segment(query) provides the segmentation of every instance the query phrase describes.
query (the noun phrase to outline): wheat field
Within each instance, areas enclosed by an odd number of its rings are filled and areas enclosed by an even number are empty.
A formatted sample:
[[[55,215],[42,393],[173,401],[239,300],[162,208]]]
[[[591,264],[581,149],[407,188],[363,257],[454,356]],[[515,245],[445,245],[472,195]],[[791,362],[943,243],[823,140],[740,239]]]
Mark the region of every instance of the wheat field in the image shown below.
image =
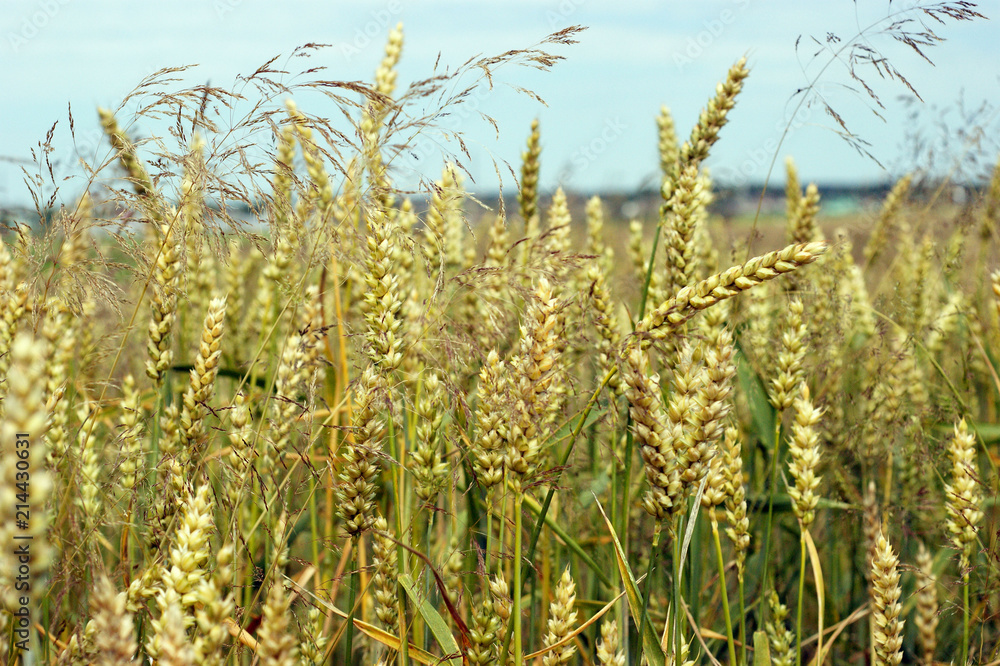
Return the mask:
[[[531,125],[518,173],[518,210],[493,209],[473,228],[462,163],[449,160],[416,191],[394,185],[394,161],[432,121],[406,110],[417,99],[460,104],[444,76],[417,82],[401,94],[395,78],[404,34],[393,28],[372,85],[316,80],[296,88],[278,85],[264,67],[246,81],[261,96],[241,124],[243,144],[209,111],[241,102],[233,92],[201,85],[158,97],[141,114],[178,119],[170,135],[136,141],[119,109],[97,114],[109,144],[106,161],[86,165],[90,187],[48,219],[4,231],[0,251],[0,398],[3,502],[0,506],[0,655],[6,663],[311,664],[800,664],[1000,663],[996,513],[1000,327],[1000,174],[953,219],[943,218],[937,192],[901,178],[860,235],[822,229],[820,192],[787,163],[785,245],[754,253],[709,213],[713,182],[704,166],[750,73],[744,58],[726,72],[688,135],[679,136],[668,108],[650,111],[662,169],[661,207],[654,220],[613,220],[597,196],[575,220],[562,188],[543,201],[538,187],[544,127]],[[499,63],[551,67],[547,45],[572,43],[576,30],[567,28],[534,47],[465,65],[486,78]],[[349,132],[292,101],[305,92],[327,95],[353,124]],[[165,70],[139,86],[154,90],[171,72]]]

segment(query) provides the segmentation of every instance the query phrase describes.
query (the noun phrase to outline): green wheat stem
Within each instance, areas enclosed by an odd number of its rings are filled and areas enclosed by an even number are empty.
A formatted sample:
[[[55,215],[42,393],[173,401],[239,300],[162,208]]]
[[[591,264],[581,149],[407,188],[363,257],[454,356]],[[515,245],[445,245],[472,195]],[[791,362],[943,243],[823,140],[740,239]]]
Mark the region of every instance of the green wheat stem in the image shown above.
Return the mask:
[[[637,321],[641,321],[644,316],[650,282],[654,267],[654,264],[657,251],[661,228],[661,225],[657,225],[655,232],[645,279],[640,300],[640,305],[638,313]]]
[[[970,639],[970,605],[969,582],[969,576],[966,571],[962,576],[963,588],[963,635],[961,664],[968,664],[968,658]]]
[[[352,569],[349,576],[349,593],[347,609],[348,613],[348,617],[346,621],[344,652],[344,663],[348,664],[352,663],[352,649],[354,629],[355,605],[357,592],[359,572],[359,565],[358,550],[360,546],[360,536],[353,536],[352,543],[351,565]]]
[[[561,471],[565,468],[579,435],[582,431],[591,412],[604,388],[618,370],[616,366],[608,371],[580,414],[580,420],[569,436],[569,441],[561,457],[558,468],[560,472],[552,480],[532,531],[527,558],[530,562],[533,559],[539,536],[556,489]],[[518,604],[523,590],[523,585],[525,581],[521,580],[520,562],[521,540],[521,513],[523,493],[516,493],[515,506],[515,552],[518,556],[514,563],[515,574],[513,594]],[[519,631],[521,623],[517,622],[514,627],[509,625],[505,634],[501,654],[501,665],[506,664],[506,656],[515,627]],[[504,484],[505,495],[510,484]],[[501,550],[503,547],[503,538],[501,538]],[[505,499],[504,504],[506,510],[507,503]],[[529,569],[529,575],[533,571]]]
[[[395,432],[395,421],[390,417],[387,424],[389,440],[397,443],[397,459],[399,464],[395,466],[393,472],[396,497],[396,504],[394,512],[394,519],[397,537],[396,544],[398,565],[400,574],[409,575],[409,555],[402,542],[405,532],[403,527],[404,523],[404,495],[403,490],[406,446],[405,437],[397,438]],[[408,629],[406,625],[406,594],[402,584],[397,582],[397,598],[401,648],[399,652],[399,666],[405,666],[408,662]]]
[[[486,507],[487,505],[486,528],[486,543],[485,566],[485,570],[488,576],[492,570],[493,546],[494,548],[493,527],[494,495],[495,493],[494,488],[490,488],[487,492]]]
[[[765,542],[763,568],[763,573],[760,579],[759,588],[763,590],[768,578],[769,558],[773,521],[774,496],[777,488],[778,464],[780,449],[781,412],[777,412],[775,422],[774,443],[771,464],[771,481],[768,496],[768,515],[765,533]],[[759,626],[764,626],[764,610],[765,604],[760,604]]]
[[[425,538],[424,543],[428,549],[428,556],[430,556],[430,545],[436,541],[433,537],[433,514],[427,514],[424,529]],[[432,585],[431,576],[425,575],[423,578],[423,592],[424,598],[430,600],[436,589]],[[431,637],[431,629],[428,623],[424,622],[423,625],[421,648],[422,646],[425,650],[430,643]]]
[[[620,518],[619,533],[624,555],[628,557],[629,549],[628,530],[629,522],[630,488],[634,440],[631,425],[631,414],[628,413],[626,419],[626,444],[624,454],[624,470],[621,476],[621,491],[622,499],[620,507]],[[628,636],[628,631],[630,615],[626,599],[621,600],[622,636]],[[629,641],[623,641],[627,657],[627,652],[629,645]]]
[[[643,636],[648,619],[648,610],[649,602],[652,592],[651,588],[653,584],[653,573],[655,569],[655,563],[658,558],[659,541],[661,536],[662,526],[662,521],[657,520],[655,524],[653,538],[646,575],[646,587],[643,598],[643,609],[640,621],[639,630],[640,639]]]
[[[741,661],[738,663],[747,664],[747,644],[746,619],[745,584],[742,576],[738,582],[740,613],[740,631],[741,653]]]
[[[515,500],[515,522],[513,556],[513,592],[511,621],[513,625],[514,659],[515,666],[523,666],[522,639],[521,614],[521,577],[522,519],[522,500],[519,495]]]
[[[590,413],[597,402],[602,391],[617,371],[617,367],[613,367],[606,373],[601,383],[592,395],[582,412],[578,423],[570,435],[568,444],[564,450],[557,469],[561,470],[565,468],[572,453],[576,441],[583,428]],[[552,480],[531,535],[527,557],[529,561],[533,559],[538,539],[557,486],[561,472]],[[515,591],[520,591],[520,588],[515,588]]]
[[[807,554],[806,545],[805,531],[803,530],[800,537],[800,567],[797,606],[796,629],[796,640],[797,644],[796,655],[796,665],[801,666],[802,630],[803,600],[805,592],[805,578],[806,558]]]
[[[314,475],[309,477],[309,496],[310,526],[313,535],[320,535],[320,530],[318,520],[318,512],[316,496],[317,486]],[[313,561],[317,571],[321,570],[321,566],[319,550],[319,539],[314,537],[311,541],[311,546]]]
[[[710,511],[710,521],[712,534],[714,543],[719,574],[721,600],[722,600],[730,663],[736,665],[737,661],[733,631],[726,581],[724,556],[723,555],[717,520],[714,515],[714,511]]]
[[[674,519],[674,528],[672,536],[673,548],[673,572],[674,578],[672,587],[673,607],[671,615],[673,644],[674,644],[674,663],[679,665],[682,652],[682,642],[680,634],[680,609],[681,589],[680,585],[681,569],[680,559],[681,551],[682,517],[678,514]]]

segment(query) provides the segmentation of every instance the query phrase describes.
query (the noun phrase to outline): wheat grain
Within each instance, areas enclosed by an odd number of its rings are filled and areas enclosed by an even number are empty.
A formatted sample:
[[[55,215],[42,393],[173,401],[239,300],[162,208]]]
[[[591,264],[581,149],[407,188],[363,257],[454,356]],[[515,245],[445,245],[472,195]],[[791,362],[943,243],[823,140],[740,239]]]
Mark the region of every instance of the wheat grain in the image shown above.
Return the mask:
[[[780,251],[757,257],[740,266],[736,266],[696,284],[682,289],[674,296],[663,302],[646,315],[636,326],[636,334],[643,342],[665,340],[670,333],[694,316],[696,312],[736,295],[761,283],[775,278],[814,261],[828,249],[826,242],[815,242],[802,245],[789,246]]]
[[[376,616],[389,631],[399,632],[398,611],[398,601],[395,581],[398,576],[398,568],[396,546],[388,537],[389,531],[388,522],[380,515],[375,518],[373,525],[373,562],[375,569],[375,574],[372,581],[375,588],[374,596],[376,604],[375,609]]]
[[[384,385],[377,371],[370,364],[360,378],[355,397],[354,430],[352,439],[348,441],[343,458],[344,462],[336,492],[338,501],[338,514],[344,522],[344,529],[352,536],[356,536],[370,528],[375,518],[373,514],[375,496],[378,489],[373,481],[380,470],[376,452],[379,444],[378,437],[382,428],[382,421],[378,414]]]
[[[2,548],[0,576],[0,603],[5,610],[12,612],[24,606],[19,600],[26,595],[34,602],[43,591],[40,581],[48,566],[52,548],[47,536],[48,514],[46,507],[53,481],[44,464],[45,452],[42,437],[46,428],[47,415],[42,394],[45,351],[44,343],[24,331],[16,336],[10,346],[9,370],[5,376],[7,390],[0,430],[4,444],[0,458],[0,492],[3,502],[0,506],[0,544]],[[29,506],[31,519],[25,526],[18,513],[18,504]],[[29,555],[18,554],[16,550],[24,538],[32,539]],[[30,484],[26,487],[22,473],[25,467],[30,471]],[[15,581],[16,576],[24,576],[27,580]]]
[[[674,121],[670,110],[666,105],[662,105],[656,119],[658,134],[658,148],[660,169],[663,176],[669,175],[677,160],[679,152],[678,140],[676,134]]]
[[[422,390],[414,407],[414,413],[418,420],[416,427],[416,444],[412,452],[411,467],[414,477],[414,487],[416,495],[422,501],[432,505],[443,486],[450,466],[442,459],[438,442],[442,438],[441,425],[447,413],[446,392],[440,377],[434,370],[426,369],[422,374]]]
[[[153,294],[150,304],[151,318],[148,331],[149,337],[147,348],[150,357],[146,364],[146,373],[158,386],[162,384],[165,372],[171,364],[173,357],[171,346],[171,334],[176,316],[177,300],[176,292],[180,281],[181,265],[177,237],[171,225],[164,223],[161,227],[162,241],[153,271]]]
[[[978,485],[979,474],[976,458],[976,439],[963,417],[954,427],[954,433],[948,445],[948,452],[952,463],[951,482],[945,485],[945,506],[948,514],[947,527],[955,547],[959,552],[959,570],[964,572],[968,568],[975,544],[978,525],[982,520],[981,500]]]
[[[922,662],[927,666],[932,666],[937,645],[937,627],[939,622],[938,613],[937,582],[933,572],[933,560],[930,553],[921,541],[918,545],[918,550],[916,560],[916,589],[915,594],[917,598],[914,614],[914,623],[917,628],[917,641],[921,649]]]
[[[795,663],[795,656],[794,652],[795,636],[784,624],[789,612],[787,607],[781,603],[776,591],[771,590],[767,599],[771,615],[766,625],[766,630],[771,648],[771,662],[773,666],[790,666]]]
[[[467,655],[469,662],[477,666],[490,666],[496,663],[498,648],[497,643],[501,628],[501,621],[493,609],[493,605],[488,596],[485,601],[473,608],[473,621],[469,634],[471,645]],[[490,594],[487,590],[486,595]]]
[[[899,664],[903,658],[902,643],[902,632],[904,621],[899,619],[900,607],[899,598],[901,593],[897,568],[898,560],[886,538],[880,532],[876,544],[876,552],[872,564],[872,618],[874,629],[875,663],[879,666],[894,666]]]
[[[601,637],[597,644],[596,651],[597,660],[603,666],[625,666],[625,655],[619,648],[619,632],[617,623],[614,619],[604,621],[601,625]]]
[[[515,396],[514,415],[508,435],[508,449],[505,467],[513,474],[512,481],[519,491],[524,482],[534,474],[546,433],[542,419],[549,409],[558,356],[557,331],[559,305],[546,278],[541,278],[538,284],[526,315],[526,323],[522,328],[522,338],[516,364],[512,369],[515,377]]]
[[[204,421],[214,389],[222,352],[221,346],[226,308],[226,301],[223,297],[211,300],[204,322],[198,354],[193,368],[190,373],[190,384],[183,397],[183,406],[180,416],[180,423],[182,460],[186,463],[201,453],[204,446]]]
[[[727,535],[733,543],[736,551],[736,564],[738,580],[742,583],[744,579],[746,556],[750,541],[749,522],[747,515],[746,491],[744,485],[741,436],[735,428],[729,427],[725,431],[722,449],[723,470],[726,511],[726,518],[729,525],[726,531]]]
[[[789,472],[794,480],[794,486],[790,486],[788,491],[793,503],[793,509],[804,530],[808,530],[815,518],[815,509],[818,502],[818,497],[815,492],[821,480],[817,473],[820,459],[819,440],[817,426],[823,414],[822,409],[816,408],[811,401],[808,386],[803,385],[798,392],[798,396],[795,401],[795,421],[789,446]]]
[[[499,484],[503,478],[505,466],[505,451],[507,444],[506,402],[507,398],[504,383],[506,375],[506,367],[496,350],[491,350],[480,372],[479,389],[479,400],[476,411],[477,436],[472,440],[472,462],[478,483],[488,491]],[[488,492],[488,502],[492,502],[493,494]]]
[[[529,137],[527,141],[527,150],[522,153],[521,179],[519,185],[519,191],[518,198],[520,215],[527,228],[529,222],[538,214],[538,177],[540,165],[540,157],[541,151],[539,125],[538,119],[534,119],[531,124]],[[529,238],[531,234],[525,233]]]
[[[124,593],[118,594],[109,579],[101,577],[96,584],[91,599],[91,607],[95,626],[94,637],[94,663],[100,666],[124,666],[131,663],[137,650],[132,616],[126,611],[126,602]]]
[[[885,199],[881,212],[870,237],[864,249],[864,256],[868,263],[874,262],[884,250],[896,218],[910,188],[913,176],[908,173],[898,180]]]
[[[550,615],[548,623],[548,629],[543,642],[546,647],[556,644],[570,633],[576,621],[577,613],[574,607],[576,597],[575,590],[575,584],[567,566],[556,586],[555,595],[550,607]],[[569,663],[577,649],[571,643],[546,653],[542,659],[543,666],[555,666]]]
[[[677,473],[676,450],[667,428],[667,414],[663,404],[658,375],[648,373],[649,360],[646,353],[638,349],[632,349],[623,368],[625,392],[634,426],[634,435],[640,447],[649,488],[643,500],[643,507],[658,521],[664,520],[673,509],[673,499],[671,495],[672,479]],[[677,392],[675,402],[686,397],[683,393]]]

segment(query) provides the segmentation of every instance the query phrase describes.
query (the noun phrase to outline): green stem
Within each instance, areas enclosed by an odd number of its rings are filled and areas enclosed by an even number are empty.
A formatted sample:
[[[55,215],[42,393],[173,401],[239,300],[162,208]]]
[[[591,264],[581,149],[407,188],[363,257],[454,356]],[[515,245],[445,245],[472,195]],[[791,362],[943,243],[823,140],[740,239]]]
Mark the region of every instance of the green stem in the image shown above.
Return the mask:
[[[565,469],[574,448],[575,443],[602,391],[617,371],[616,366],[607,372],[602,381],[589,400],[581,414],[578,424],[570,434],[568,443],[559,461],[558,468],[560,472],[555,476],[550,484],[542,505],[541,511],[532,531],[527,558],[530,562],[533,558],[544,520],[554,495],[561,474],[561,470]]]
[[[688,609],[694,617],[701,617],[700,602],[700,595],[702,575],[702,566],[703,562],[701,557],[691,557],[686,560],[689,572],[689,578],[687,583],[688,599]],[[705,531],[705,521],[695,521],[693,528],[695,532],[693,535],[692,541],[696,543],[703,543],[707,542]]]
[[[539,536],[556,489],[561,471],[565,468],[576,441],[601,393],[618,369],[614,367],[608,371],[582,411],[577,425],[571,433],[558,467],[560,471],[551,482],[532,532],[527,557],[529,561],[533,558]],[[515,576],[513,596],[519,608],[523,584],[520,574],[521,528],[521,501],[524,493],[518,492],[515,501],[515,560],[514,564]],[[512,634],[512,627],[508,626],[501,651],[501,666],[505,665]],[[516,621],[513,628],[520,637],[520,622]]]
[[[348,664],[352,663],[352,649],[354,629],[354,609],[356,598],[358,584],[359,570],[359,563],[358,552],[360,539],[359,535],[352,538],[352,570],[349,577],[349,582],[348,615],[345,633],[344,658],[344,663]]]
[[[963,573],[963,632],[962,655],[961,662],[963,665],[968,663],[968,657],[970,638],[970,609],[969,586],[969,577],[968,573]]]
[[[715,517],[714,511],[710,511],[711,514],[710,519],[712,533],[715,547],[718,570],[719,570],[720,590],[723,607],[730,663],[736,665],[737,661],[729,603],[725,572],[725,564],[718,527],[718,522]]]
[[[486,523],[486,542],[485,569],[487,577],[487,582],[492,570],[493,536],[493,526],[494,497],[495,493],[494,488],[490,488],[487,492],[486,505],[487,510]]]
[[[801,550],[800,561],[799,584],[797,606],[796,631],[796,640],[797,644],[796,655],[796,665],[801,666],[802,628],[803,600],[805,589],[806,546],[805,533],[803,529],[800,539],[800,548]]]
[[[759,582],[759,587],[762,591],[768,580],[769,557],[772,531],[774,498],[777,489],[778,465],[780,446],[781,412],[776,412],[774,443],[771,464],[771,481],[768,496],[768,515],[764,541],[765,545],[763,567],[763,573]],[[760,611],[759,626],[765,626],[764,609],[767,604],[760,604]]]
[[[740,576],[738,583],[740,611],[740,631],[741,653],[741,664],[747,664],[747,647],[746,616],[745,591],[744,577]]]
[[[515,520],[513,574],[514,579],[513,588],[512,611],[510,620],[513,624],[514,656],[515,666],[523,666],[521,614],[521,569],[522,527],[522,500],[520,494],[515,500]]]
[[[309,497],[310,527],[313,537],[311,541],[311,546],[313,561],[315,567],[317,571],[322,571],[319,550],[320,534],[318,520],[318,511],[316,497],[316,493],[317,489],[315,477],[310,474],[309,481]]]
[[[654,236],[653,243],[648,264],[646,276],[641,296],[638,314],[637,321],[641,321],[644,316],[650,282],[653,271],[658,245],[660,235],[661,225],[658,224]]]
[[[546,516],[544,520],[549,529],[559,537],[567,547],[583,561],[595,574],[601,582],[610,588],[616,586],[612,579],[583,547],[561,526],[552,517]],[[524,496],[524,505],[528,510],[536,514],[540,514],[541,508],[536,501],[529,496]]]
[[[673,568],[674,578],[672,587],[673,597],[673,610],[672,615],[674,652],[675,658],[673,664],[680,664],[682,651],[681,626],[680,618],[681,610],[680,582],[681,578],[681,539],[683,523],[683,517],[679,514],[674,519],[675,525],[672,536],[673,544]]]
[[[658,558],[659,541],[662,529],[662,521],[656,520],[649,562],[647,569],[644,594],[643,599],[643,611],[641,617],[639,629],[639,636],[641,641],[648,619],[648,611],[649,601],[652,593],[653,577],[653,573],[655,569],[655,563]]]
[[[389,441],[397,443],[397,460],[399,464],[394,467],[393,473],[396,498],[394,514],[394,519],[397,538],[397,565],[400,574],[409,575],[409,555],[402,542],[405,534],[404,527],[404,511],[406,507],[403,501],[405,476],[403,472],[405,468],[406,441],[405,430],[403,436],[397,439],[394,419],[389,418],[387,422]],[[397,597],[400,637],[400,643],[399,662],[400,666],[407,666],[408,661],[409,629],[406,625],[406,594],[402,584],[397,582]]]
[[[431,557],[430,544],[437,542],[433,538],[433,513],[427,513],[425,525],[425,542],[427,549],[427,556]],[[431,580],[431,576],[427,575],[423,577],[424,587],[423,592],[424,598],[430,601],[436,593],[436,587],[432,586]],[[431,637],[431,629],[428,623],[424,622],[423,626],[421,647],[425,649],[430,645]],[[435,599],[434,604],[438,601]]]
[[[621,496],[619,533],[623,550],[627,558],[629,551],[628,537],[629,531],[630,485],[634,442],[631,424],[631,417],[630,410],[626,410],[626,442],[624,454],[624,469],[621,478]],[[622,628],[621,635],[625,637],[629,636],[629,621],[631,617],[626,599],[621,599],[621,610]],[[621,641],[625,648],[626,661],[628,657],[629,640]],[[641,641],[640,643],[640,655],[641,653]]]

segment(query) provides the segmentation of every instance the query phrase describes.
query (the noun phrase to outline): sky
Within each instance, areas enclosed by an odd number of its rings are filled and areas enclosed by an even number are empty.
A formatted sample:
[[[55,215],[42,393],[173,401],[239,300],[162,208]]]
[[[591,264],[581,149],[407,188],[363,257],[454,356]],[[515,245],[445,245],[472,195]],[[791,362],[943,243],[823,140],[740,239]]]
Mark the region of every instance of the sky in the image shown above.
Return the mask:
[[[671,108],[680,137],[685,137],[730,65],[745,55],[752,71],[707,164],[719,185],[763,183],[774,160],[773,186],[784,182],[784,156],[794,156],[802,180],[828,184],[885,182],[932,162],[936,171],[980,177],[996,158],[1000,133],[1000,41],[994,3],[979,3],[988,21],[924,23],[945,40],[924,49],[934,65],[883,32],[892,21],[921,16],[916,8],[936,3],[875,0],[718,0],[659,2],[640,0],[532,0],[321,2],[258,0],[174,0],[160,3],[72,0],[2,0],[0,14],[0,207],[30,203],[22,172],[52,124],[58,121],[52,143],[57,179],[81,174],[77,155],[92,156],[109,148],[100,136],[96,107],[115,107],[145,76],[165,66],[194,65],[177,86],[205,83],[227,87],[276,55],[283,68],[324,65],[326,78],[372,81],[389,29],[401,21],[406,35],[398,78],[400,89],[446,66],[454,68],[472,58],[535,45],[551,32],[573,25],[587,26],[576,45],[548,47],[564,59],[547,72],[511,65],[497,70],[494,89],[480,88],[463,110],[437,118],[443,129],[462,132],[472,157],[465,163],[475,182],[466,184],[471,191],[496,192],[498,163],[506,189],[514,186],[504,162],[517,169],[532,118],[540,120],[543,150],[540,186],[547,192],[559,185],[581,192],[631,191],[657,183],[658,168],[655,118],[662,104]],[[883,55],[905,76],[924,101],[915,103],[908,88],[862,64],[856,70],[880,97],[881,109],[850,76],[846,63],[853,43]],[[397,164],[401,181],[439,173],[445,154],[458,148],[437,135]],[[309,113],[329,117],[334,109],[327,99],[296,100]],[[329,44],[305,63],[287,56],[305,43]],[[865,148],[858,151],[823,105],[830,105]],[[65,202],[75,197],[79,178],[65,181],[60,195]],[[138,136],[164,132],[164,127],[133,125]],[[73,108],[77,147],[68,133],[67,109]],[[515,91],[518,85],[535,91],[546,104]],[[500,135],[480,115],[480,111],[496,119]]]

